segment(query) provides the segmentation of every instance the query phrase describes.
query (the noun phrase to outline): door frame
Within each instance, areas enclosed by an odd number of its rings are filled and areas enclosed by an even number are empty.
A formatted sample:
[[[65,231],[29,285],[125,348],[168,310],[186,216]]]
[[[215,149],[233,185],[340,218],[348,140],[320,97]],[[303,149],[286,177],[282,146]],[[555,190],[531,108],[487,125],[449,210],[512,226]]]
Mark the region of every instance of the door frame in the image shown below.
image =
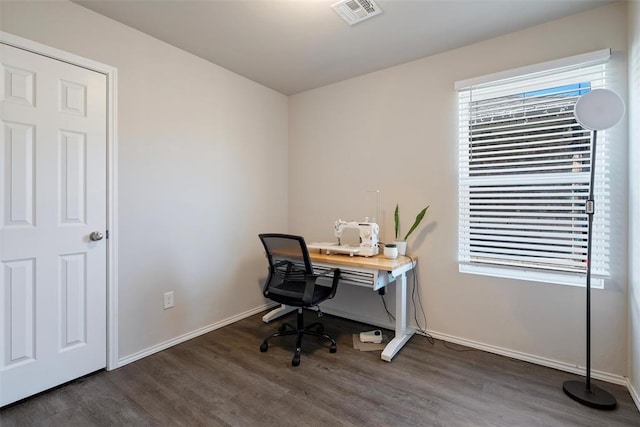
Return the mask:
[[[118,261],[117,253],[118,231],[117,203],[118,199],[117,148],[117,68],[98,62],[55,48],[1,31],[0,32],[0,42],[18,48],[97,72],[106,76],[107,80],[107,210],[107,225],[108,237],[106,241],[107,247],[106,274],[107,298],[107,318],[106,369],[111,370],[119,367],[118,358]]]

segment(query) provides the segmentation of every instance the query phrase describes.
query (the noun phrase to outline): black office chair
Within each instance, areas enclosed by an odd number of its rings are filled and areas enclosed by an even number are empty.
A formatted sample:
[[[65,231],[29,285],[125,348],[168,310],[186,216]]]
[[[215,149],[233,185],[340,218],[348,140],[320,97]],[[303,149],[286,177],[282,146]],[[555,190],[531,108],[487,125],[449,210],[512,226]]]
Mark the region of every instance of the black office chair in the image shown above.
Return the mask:
[[[296,348],[291,364],[297,367],[300,363],[302,337],[306,334],[325,338],[331,342],[330,352],[334,354],[337,350],[335,339],[324,333],[324,327],[319,321],[305,326],[303,316],[303,309],[318,306],[321,302],[334,297],[340,277],[340,269],[332,269],[321,275],[314,274],[307,247],[303,237],[284,234],[260,234],[259,236],[264,246],[269,264],[269,275],[266,281],[263,292],[264,296],[279,303],[297,307],[297,327],[285,322],[277,332],[264,340],[260,347],[260,352],[266,352],[268,348],[268,341],[276,336],[297,335]],[[331,286],[319,284],[317,279],[324,276],[332,277]]]

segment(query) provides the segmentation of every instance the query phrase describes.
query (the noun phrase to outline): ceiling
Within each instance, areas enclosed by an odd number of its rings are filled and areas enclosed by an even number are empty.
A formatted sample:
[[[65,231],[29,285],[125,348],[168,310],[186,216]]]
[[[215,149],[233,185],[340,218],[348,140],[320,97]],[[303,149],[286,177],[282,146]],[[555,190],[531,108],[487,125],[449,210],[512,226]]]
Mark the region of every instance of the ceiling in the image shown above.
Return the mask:
[[[610,3],[615,0],[375,0],[383,13],[352,26],[347,25],[330,6],[338,0],[73,0],[74,2],[287,95],[304,91],[494,37]]]

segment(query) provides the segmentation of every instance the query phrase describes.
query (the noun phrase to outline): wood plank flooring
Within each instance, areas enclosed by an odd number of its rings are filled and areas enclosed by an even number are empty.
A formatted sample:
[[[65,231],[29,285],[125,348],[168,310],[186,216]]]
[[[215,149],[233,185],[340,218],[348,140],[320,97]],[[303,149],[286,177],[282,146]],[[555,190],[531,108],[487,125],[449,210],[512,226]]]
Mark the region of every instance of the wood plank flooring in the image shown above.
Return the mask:
[[[326,331],[338,340],[338,353],[330,354],[327,343],[310,336],[304,341],[301,365],[295,368],[290,365],[295,339],[288,337],[273,339],[267,353],[259,352],[259,344],[282,323],[281,318],[267,325],[256,315],[112,371],[93,374],[0,410],[0,426],[11,426],[327,426],[640,426],[640,415],[625,387],[594,381],[618,398],[618,408],[613,411],[600,411],[582,406],[563,395],[562,382],[577,376],[500,356],[437,341],[432,345],[423,336],[414,336],[391,363],[381,361],[379,352],[362,352],[353,349],[351,335],[373,327],[328,315],[323,316]],[[316,318],[313,312],[304,314],[308,323]],[[295,323],[295,314],[288,314],[284,319]]]

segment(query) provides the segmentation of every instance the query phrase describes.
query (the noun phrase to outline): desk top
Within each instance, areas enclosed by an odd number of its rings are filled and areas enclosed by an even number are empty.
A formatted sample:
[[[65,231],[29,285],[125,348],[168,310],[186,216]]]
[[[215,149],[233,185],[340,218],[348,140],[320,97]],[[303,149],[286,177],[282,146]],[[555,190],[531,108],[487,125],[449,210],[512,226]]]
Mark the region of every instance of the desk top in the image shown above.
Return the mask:
[[[389,259],[380,254],[373,257],[353,256],[342,254],[327,254],[310,251],[309,255],[312,261],[363,268],[371,268],[384,271],[393,271],[412,263],[414,264],[418,261],[416,256],[411,257],[399,255],[397,259]]]

